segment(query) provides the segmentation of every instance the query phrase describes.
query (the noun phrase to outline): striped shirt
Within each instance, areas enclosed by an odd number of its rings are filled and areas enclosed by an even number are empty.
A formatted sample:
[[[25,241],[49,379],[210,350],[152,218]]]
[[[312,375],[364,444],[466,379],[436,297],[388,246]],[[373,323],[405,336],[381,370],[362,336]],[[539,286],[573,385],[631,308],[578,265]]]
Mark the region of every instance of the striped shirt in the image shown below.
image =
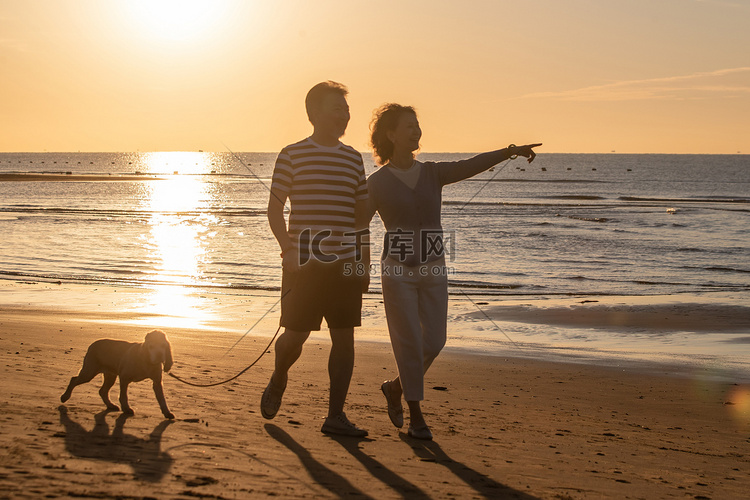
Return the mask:
[[[355,203],[368,197],[366,179],[361,154],[349,146],[340,143],[333,147],[321,146],[308,138],[284,148],[277,157],[272,179],[272,191],[290,200],[291,206],[288,227],[288,231],[293,243],[299,250],[301,260],[323,256],[321,260],[350,258],[355,256]]]

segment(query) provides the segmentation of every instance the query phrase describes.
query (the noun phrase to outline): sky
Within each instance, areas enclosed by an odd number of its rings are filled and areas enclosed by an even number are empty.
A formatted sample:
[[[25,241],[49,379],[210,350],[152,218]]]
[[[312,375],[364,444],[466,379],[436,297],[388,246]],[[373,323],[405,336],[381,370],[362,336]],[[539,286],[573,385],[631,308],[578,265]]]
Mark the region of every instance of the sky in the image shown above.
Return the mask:
[[[352,118],[343,141],[362,151],[369,151],[368,136],[373,109],[388,101],[417,107],[423,131],[422,152],[479,152],[516,144],[544,142],[539,152],[574,153],[749,153],[750,141],[750,0],[273,0],[0,0],[0,152],[65,151],[275,151],[312,133],[304,108],[304,96],[315,83],[330,79],[347,85]]]

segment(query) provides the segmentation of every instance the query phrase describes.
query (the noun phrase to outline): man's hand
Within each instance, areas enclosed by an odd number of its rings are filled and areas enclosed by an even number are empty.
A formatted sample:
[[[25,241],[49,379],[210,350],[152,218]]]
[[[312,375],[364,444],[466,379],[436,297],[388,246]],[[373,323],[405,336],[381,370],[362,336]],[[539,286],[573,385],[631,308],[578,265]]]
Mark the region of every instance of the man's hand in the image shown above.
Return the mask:
[[[299,254],[298,250],[293,246],[291,246],[282,253],[282,267],[285,271],[290,272],[296,272],[300,270]]]

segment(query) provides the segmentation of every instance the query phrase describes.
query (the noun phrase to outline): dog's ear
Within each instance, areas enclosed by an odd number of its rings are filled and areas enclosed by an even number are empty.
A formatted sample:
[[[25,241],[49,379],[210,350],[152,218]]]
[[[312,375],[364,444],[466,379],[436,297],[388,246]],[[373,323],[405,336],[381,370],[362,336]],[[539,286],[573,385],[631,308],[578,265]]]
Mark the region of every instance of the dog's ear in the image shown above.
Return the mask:
[[[163,365],[163,370],[166,374],[172,368],[173,364],[173,360],[171,348],[171,344],[169,342],[165,337],[164,341],[165,345]]]

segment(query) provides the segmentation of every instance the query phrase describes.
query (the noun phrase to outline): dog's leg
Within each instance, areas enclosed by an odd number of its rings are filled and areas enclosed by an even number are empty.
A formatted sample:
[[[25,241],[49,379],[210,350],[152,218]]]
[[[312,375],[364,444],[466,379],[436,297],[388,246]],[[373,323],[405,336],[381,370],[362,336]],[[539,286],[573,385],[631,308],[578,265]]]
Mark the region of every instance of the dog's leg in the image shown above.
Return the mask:
[[[116,382],[117,374],[113,372],[104,372],[104,380],[99,392],[100,395],[108,410],[118,411],[120,408],[116,405],[112,403],[109,397],[109,392],[112,387]]]
[[[119,399],[121,407],[123,413],[129,415],[133,415],[134,411],[130,407],[128,403],[128,397],[127,392],[130,381],[129,379],[125,379],[121,374],[120,376],[120,395]]]
[[[61,395],[60,399],[63,403],[70,399],[73,389],[77,386],[89,382],[99,373],[101,373],[97,368],[96,363],[92,362],[87,355],[84,359],[82,367],[78,375],[74,377],[71,377],[69,384],[63,395]]]
[[[66,389],[66,390],[63,395],[61,395],[60,399],[62,403],[64,403],[68,400],[70,399],[72,392],[73,388],[78,385],[77,380],[78,377],[71,377],[69,384]]]
[[[158,379],[153,379],[153,387],[154,393],[158,402],[164,417],[168,419],[174,419],[175,415],[170,411],[168,407],[165,399],[161,377]]]

